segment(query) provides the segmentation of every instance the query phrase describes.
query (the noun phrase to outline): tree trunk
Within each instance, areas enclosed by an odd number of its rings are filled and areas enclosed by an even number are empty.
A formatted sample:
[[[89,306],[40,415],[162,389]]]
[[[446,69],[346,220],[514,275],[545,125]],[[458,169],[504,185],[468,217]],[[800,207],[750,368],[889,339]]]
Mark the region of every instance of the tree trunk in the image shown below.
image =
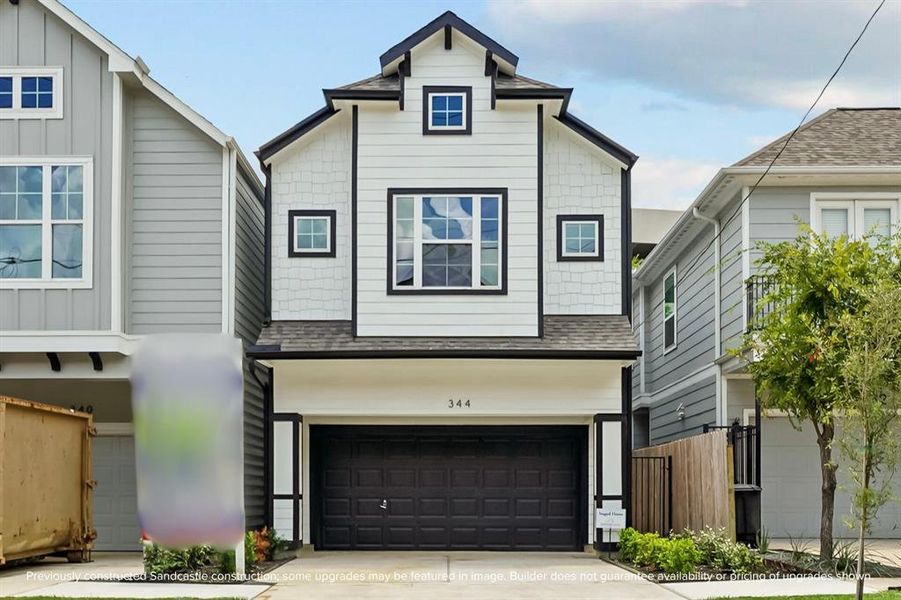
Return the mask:
[[[869,517],[867,499],[863,495],[860,518],[859,529],[856,592],[856,600],[863,600],[864,580],[865,542],[865,534],[867,530]],[[872,466],[871,454],[872,442],[867,434],[867,444],[864,451],[863,480],[863,489],[868,491],[870,486]]]
[[[817,442],[819,447],[822,477],[821,494],[820,556],[823,559],[831,560],[833,556],[833,525],[835,492],[837,484],[834,465],[832,463],[832,453],[831,446],[834,436],[834,425],[824,423],[821,430],[817,430]]]

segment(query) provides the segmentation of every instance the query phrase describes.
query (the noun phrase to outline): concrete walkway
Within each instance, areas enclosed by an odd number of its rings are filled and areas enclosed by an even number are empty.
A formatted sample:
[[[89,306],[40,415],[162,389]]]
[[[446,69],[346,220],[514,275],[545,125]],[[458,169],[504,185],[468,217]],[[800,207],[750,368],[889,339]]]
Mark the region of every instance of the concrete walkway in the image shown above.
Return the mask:
[[[854,594],[855,586],[854,580],[840,580],[828,578],[806,578],[804,579],[787,579],[686,583],[663,584],[663,587],[687,599],[696,600],[725,597],[765,597],[823,595]],[[877,592],[877,587],[867,584],[864,593]]]
[[[258,600],[329,599],[349,598],[364,599],[457,600],[467,598],[486,600],[535,599],[577,599],[615,598],[621,600],[679,600],[678,595],[597,558],[589,553],[389,552],[368,553],[356,552],[317,552],[307,553],[269,574],[276,584],[260,596]]]
[[[17,595],[78,579],[101,578],[110,578],[143,573],[142,556],[140,552],[94,552],[92,563],[69,563],[63,559],[49,557],[42,560],[18,566],[0,568],[0,596],[10,596]]]

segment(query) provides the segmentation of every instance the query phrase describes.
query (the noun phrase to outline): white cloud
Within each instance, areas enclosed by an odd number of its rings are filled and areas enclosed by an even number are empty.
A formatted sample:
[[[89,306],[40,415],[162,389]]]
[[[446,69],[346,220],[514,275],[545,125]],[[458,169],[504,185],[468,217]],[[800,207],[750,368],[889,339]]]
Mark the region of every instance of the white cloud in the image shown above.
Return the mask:
[[[560,2],[556,0],[529,0],[513,4],[505,1],[490,4],[490,13],[501,34],[496,37],[550,71],[586,73],[599,82],[633,82],[681,97],[732,106],[807,109],[876,6],[876,1],[825,2],[805,0],[777,2],[628,1],[624,0]],[[823,100],[822,106],[900,105],[901,96],[901,0],[888,0]]]
[[[649,157],[643,156],[638,161],[632,171],[632,190],[633,206],[645,208],[684,209],[688,207],[719,169],[720,165],[713,162],[697,161],[667,157]]]

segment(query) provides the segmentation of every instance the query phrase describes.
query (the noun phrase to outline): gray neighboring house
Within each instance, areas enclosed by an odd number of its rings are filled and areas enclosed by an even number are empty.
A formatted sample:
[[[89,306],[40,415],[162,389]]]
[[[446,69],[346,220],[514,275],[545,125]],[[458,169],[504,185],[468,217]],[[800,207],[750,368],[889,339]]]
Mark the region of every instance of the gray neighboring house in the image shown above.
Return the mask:
[[[0,393],[92,411],[98,430],[94,451],[96,549],[131,550],[139,548],[129,377],[130,357],[142,335],[167,332],[222,332],[252,343],[258,336],[265,311],[263,187],[234,141],[151,78],[143,60],[130,57],[55,0],[0,1]],[[245,363],[245,502],[248,527],[265,523],[264,404],[261,382]]]
[[[729,354],[749,327],[761,289],[755,278],[758,242],[776,242],[795,238],[800,231],[795,219],[836,235],[860,236],[874,229],[886,232],[898,226],[901,209],[901,109],[829,109],[801,129],[748,201],[742,201],[784,143],[784,136],[730,167],[722,168],[633,275],[635,328],[642,352],[633,370],[634,443],[638,446],[656,444],[700,433],[707,427],[742,426],[738,450],[750,463],[750,470],[736,477],[743,478],[736,499],[740,514],[743,507],[758,513],[771,537],[818,535],[820,472],[815,437],[808,424],[797,432],[783,414],[760,415],[755,406],[755,385],[739,360]],[[901,537],[901,505],[889,504],[881,513],[872,533],[882,537]],[[836,507],[836,535],[847,535],[840,517],[849,513],[848,496],[839,492]],[[758,464],[754,444],[759,433],[760,445]]]

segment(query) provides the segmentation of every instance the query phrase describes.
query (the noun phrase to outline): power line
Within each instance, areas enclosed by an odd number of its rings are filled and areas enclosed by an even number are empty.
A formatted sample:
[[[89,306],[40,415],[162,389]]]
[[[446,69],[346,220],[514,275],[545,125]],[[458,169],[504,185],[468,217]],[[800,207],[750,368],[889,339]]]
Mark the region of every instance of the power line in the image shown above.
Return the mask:
[[[832,82],[836,77],[876,16],[887,0],[882,0],[867,21],[857,37],[848,49],[840,62],[798,124],[787,137],[777,153],[769,163],[764,171],[749,190],[748,194],[743,198],[732,214],[720,228],[707,245],[699,252],[680,279],[687,278],[693,271],[698,262],[703,256],[719,238],[727,225],[731,223],[763,180],[767,176],[790,142],[802,127],[813,110],[819,102]]]

